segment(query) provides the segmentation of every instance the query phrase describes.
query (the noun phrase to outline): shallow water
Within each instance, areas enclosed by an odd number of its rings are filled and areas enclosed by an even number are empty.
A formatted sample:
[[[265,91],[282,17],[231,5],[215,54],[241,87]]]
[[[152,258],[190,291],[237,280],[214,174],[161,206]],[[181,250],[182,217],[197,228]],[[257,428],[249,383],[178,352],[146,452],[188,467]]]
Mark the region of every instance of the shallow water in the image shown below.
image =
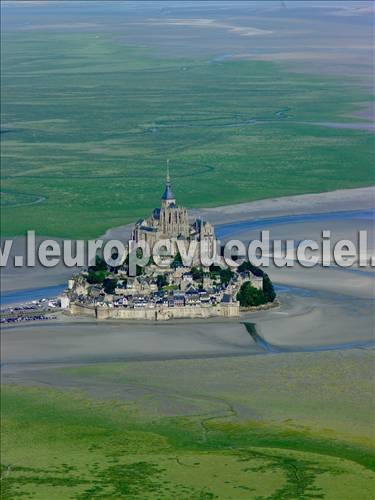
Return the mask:
[[[276,217],[252,219],[242,221],[216,225],[215,229],[217,237],[220,239],[245,230],[258,229],[267,229],[271,226],[285,224],[324,221],[351,220],[366,220],[375,222],[375,210],[359,210],[357,211],[333,212],[326,213],[306,214],[287,215]],[[2,293],[0,301],[2,307],[22,303],[29,302],[43,298],[53,298],[57,296],[66,288],[66,283],[53,286]],[[364,273],[373,276],[373,272],[359,271],[353,269],[353,271]],[[308,289],[305,293],[313,293]],[[348,272],[348,267],[344,269]]]
[[[1,294],[0,301],[1,307],[4,307],[17,304],[30,302],[34,300],[39,300],[45,298],[51,299],[56,297],[63,292],[63,290],[68,286],[65,284],[60,284],[47,287],[40,288],[36,288],[25,290],[14,291]]]
[[[277,217],[244,220],[244,221],[216,225],[215,229],[216,235],[220,238],[226,237],[232,234],[251,229],[262,229],[266,230],[270,226],[297,223],[345,220],[363,220],[372,221],[375,223],[375,210],[360,210],[358,211],[353,211],[335,212],[308,214],[285,215]]]

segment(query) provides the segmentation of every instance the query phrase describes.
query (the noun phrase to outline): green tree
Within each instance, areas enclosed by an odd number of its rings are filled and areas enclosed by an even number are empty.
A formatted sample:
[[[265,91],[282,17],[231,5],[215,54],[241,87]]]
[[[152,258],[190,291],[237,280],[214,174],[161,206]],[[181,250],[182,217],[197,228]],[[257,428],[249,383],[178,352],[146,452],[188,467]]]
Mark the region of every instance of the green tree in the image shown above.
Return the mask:
[[[203,277],[203,273],[202,269],[201,269],[197,267],[192,267],[191,269],[191,273],[195,281],[201,280]]]
[[[241,287],[237,295],[237,299],[242,307],[249,307],[258,306],[267,303],[266,298],[262,290],[259,290],[253,287],[250,282],[245,282]]]
[[[266,273],[264,273],[263,280],[263,292],[267,302],[274,302],[276,295],[272,281]]]
[[[92,271],[92,272],[101,271],[107,271],[107,265],[104,259],[98,255],[97,255],[95,259],[95,265],[89,267],[89,272]]]
[[[221,267],[217,265],[211,264],[211,266],[209,268],[210,273],[213,275],[219,275],[221,271]]]
[[[107,278],[103,281],[103,285],[104,291],[108,294],[113,294],[117,285],[117,282],[118,280],[114,278]]]
[[[254,265],[250,262],[248,261],[244,261],[238,268],[238,272],[242,272],[249,271],[256,276],[261,277],[263,277],[265,273],[264,272],[262,269]]]
[[[220,266],[212,264],[209,269],[210,269],[210,277],[214,279],[218,277],[220,277],[221,282],[226,286],[234,275],[234,272],[230,270],[232,269],[226,268],[221,268]]]
[[[174,258],[171,264],[171,267],[175,269],[183,266],[182,258],[179,252],[178,251]]]
[[[225,285],[227,285],[234,275],[233,270],[232,272],[229,268],[227,269],[222,269],[220,270],[220,274],[221,282]]]
[[[159,290],[165,286],[167,285],[167,280],[165,276],[166,275],[158,275],[156,279],[156,282]]]
[[[90,269],[88,275],[87,280],[89,284],[96,284],[103,283],[107,275],[107,271],[106,270],[102,270],[96,271]]]

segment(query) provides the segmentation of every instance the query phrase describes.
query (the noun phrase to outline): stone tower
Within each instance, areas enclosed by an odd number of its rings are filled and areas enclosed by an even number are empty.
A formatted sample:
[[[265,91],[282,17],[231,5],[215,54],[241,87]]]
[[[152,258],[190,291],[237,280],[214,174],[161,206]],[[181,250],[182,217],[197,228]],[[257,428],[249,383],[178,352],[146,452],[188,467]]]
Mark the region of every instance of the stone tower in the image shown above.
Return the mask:
[[[176,206],[176,200],[173,194],[171,186],[169,167],[169,159],[167,162],[167,167],[166,184],[164,192],[161,199],[160,220],[160,230],[165,238],[175,238],[180,237],[187,238],[189,235],[189,225],[187,211],[185,208]]]
[[[190,241],[193,240],[207,242],[210,250],[213,248],[215,237],[214,229],[210,224],[199,219],[196,220],[190,225],[186,208],[178,206],[172,190],[169,167],[169,160],[167,166],[165,189],[161,198],[161,203],[160,208],[155,208],[152,212],[150,217],[146,219],[140,219],[135,225],[132,235],[133,241],[146,240],[152,249],[155,243],[162,239],[168,239],[173,240],[177,239]]]

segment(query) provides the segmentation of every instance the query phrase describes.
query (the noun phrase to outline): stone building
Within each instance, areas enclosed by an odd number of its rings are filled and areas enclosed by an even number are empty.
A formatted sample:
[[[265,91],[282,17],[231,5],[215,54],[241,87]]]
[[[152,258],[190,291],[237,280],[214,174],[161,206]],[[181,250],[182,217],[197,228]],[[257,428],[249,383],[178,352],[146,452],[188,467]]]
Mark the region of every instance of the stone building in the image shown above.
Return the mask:
[[[173,241],[177,240],[206,242],[209,253],[213,251],[215,239],[215,234],[213,226],[209,223],[198,218],[190,224],[186,208],[178,206],[174,195],[172,189],[169,171],[169,166],[167,161],[167,168],[166,183],[164,192],[161,198],[161,206],[153,210],[150,217],[146,219],[140,219],[135,225],[132,235],[132,239],[136,242],[144,240],[148,243],[151,249],[157,241],[164,239],[168,239]]]

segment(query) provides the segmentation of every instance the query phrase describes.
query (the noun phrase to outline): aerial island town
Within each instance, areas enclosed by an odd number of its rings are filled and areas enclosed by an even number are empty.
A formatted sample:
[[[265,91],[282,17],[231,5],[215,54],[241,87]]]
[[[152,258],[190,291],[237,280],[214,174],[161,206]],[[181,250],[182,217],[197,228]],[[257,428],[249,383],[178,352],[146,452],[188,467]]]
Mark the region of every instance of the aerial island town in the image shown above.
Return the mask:
[[[68,310],[72,315],[90,315],[100,320],[107,319],[131,319],[162,320],[184,318],[205,318],[213,316],[235,317],[240,315],[240,306],[260,306],[274,302],[275,294],[272,284],[267,275],[260,269],[246,262],[233,269],[215,264],[204,268],[196,257],[191,267],[184,266],[177,250],[175,250],[174,258],[169,266],[161,268],[151,261],[134,276],[128,276],[128,259],[118,268],[111,268],[98,256],[96,264],[74,276],[68,281],[68,288],[61,298],[61,307]],[[172,241],[178,240],[204,242],[211,251],[216,242],[214,227],[209,223],[198,218],[190,224],[186,209],[177,205],[172,189],[168,167],[165,187],[160,208],[155,208],[148,219],[141,219],[136,223],[132,233],[132,239],[136,242],[144,240],[152,247],[157,241],[168,239]]]

